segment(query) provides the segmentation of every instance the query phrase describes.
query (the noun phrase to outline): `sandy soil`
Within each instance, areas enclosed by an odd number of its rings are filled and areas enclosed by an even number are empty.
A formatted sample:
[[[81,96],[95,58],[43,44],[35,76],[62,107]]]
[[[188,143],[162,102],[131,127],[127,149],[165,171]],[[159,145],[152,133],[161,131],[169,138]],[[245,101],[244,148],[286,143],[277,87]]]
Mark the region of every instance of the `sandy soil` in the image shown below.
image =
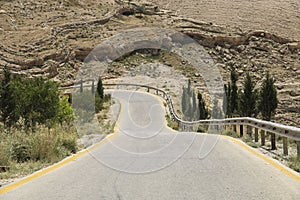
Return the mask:
[[[149,0],[160,5],[165,9],[172,10],[183,16],[190,17],[195,19],[235,28],[240,28],[246,30],[265,30],[272,33],[275,33],[281,36],[293,39],[300,40],[300,0]]]

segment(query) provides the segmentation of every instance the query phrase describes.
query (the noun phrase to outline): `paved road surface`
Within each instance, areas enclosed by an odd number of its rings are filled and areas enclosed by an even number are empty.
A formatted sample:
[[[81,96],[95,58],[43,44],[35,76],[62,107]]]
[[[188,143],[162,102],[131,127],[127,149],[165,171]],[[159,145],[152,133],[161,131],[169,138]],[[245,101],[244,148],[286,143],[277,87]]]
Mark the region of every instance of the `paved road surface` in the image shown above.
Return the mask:
[[[286,199],[300,199],[300,183],[280,171],[228,139],[214,135],[197,135],[190,133],[177,133],[172,131],[165,126],[164,117],[165,113],[161,103],[156,97],[142,93],[134,93],[123,91],[113,92],[113,96],[119,99],[122,105],[118,134],[102,145],[74,161],[69,163],[58,169],[46,174],[0,196],[1,200],[48,200],[57,199],[72,200],[77,199],[100,200],[104,199],[111,200],[133,200],[186,199],[190,200],[207,199]]]

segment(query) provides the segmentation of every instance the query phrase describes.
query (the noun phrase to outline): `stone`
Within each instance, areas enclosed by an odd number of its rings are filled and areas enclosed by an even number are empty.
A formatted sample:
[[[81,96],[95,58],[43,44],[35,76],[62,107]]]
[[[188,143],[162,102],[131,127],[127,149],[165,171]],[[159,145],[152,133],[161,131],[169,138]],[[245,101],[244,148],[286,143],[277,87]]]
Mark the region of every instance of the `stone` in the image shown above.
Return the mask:
[[[290,91],[289,94],[290,96],[295,97],[300,96],[300,92],[298,91],[292,90],[294,91]]]
[[[292,52],[294,52],[300,49],[300,42],[296,42],[292,43],[289,43],[288,45],[288,49]]]
[[[223,47],[218,46],[217,45],[215,49],[219,52],[221,52],[222,48]]]
[[[278,85],[275,87],[279,90],[281,90],[285,87],[282,85]]]
[[[200,77],[200,74],[199,73],[195,73],[194,76],[196,77]]]
[[[244,73],[244,70],[239,70],[237,71],[240,75]]]
[[[244,45],[239,45],[237,48],[238,52],[240,52],[240,53],[244,51],[246,48],[246,46]]]

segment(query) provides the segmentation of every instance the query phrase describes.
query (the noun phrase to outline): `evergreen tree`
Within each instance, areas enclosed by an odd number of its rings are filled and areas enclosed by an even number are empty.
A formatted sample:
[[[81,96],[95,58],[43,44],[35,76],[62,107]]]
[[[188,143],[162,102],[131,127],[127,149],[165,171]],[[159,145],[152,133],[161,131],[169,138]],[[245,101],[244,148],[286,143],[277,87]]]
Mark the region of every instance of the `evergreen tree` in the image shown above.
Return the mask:
[[[17,121],[19,117],[15,109],[16,105],[16,98],[14,98],[14,94],[13,96],[14,91],[12,87],[12,83],[11,74],[10,70],[6,67],[4,69],[4,77],[2,81],[1,79],[0,92],[0,105],[1,121],[5,124],[3,125],[10,128],[16,121]]]
[[[213,102],[212,117],[212,119],[219,119],[223,118],[223,115],[221,110],[219,106],[219,103],[217,99],[214,99]]]
[[[189,97],[191,93],[191,80],[189,78],[188,83],[187,91]]]
[[[199,92],[197,96],[198,101],[199,113],[199,118],[197,118],[201,120],[203,119],[207,119],[208,117],[208,109],[206,107],[205,101],[204,101],[200,92]]]
[[[183,116],[185,116],[187,108],[187,101],[186,103],[187,100],[186,93],[185,89],[186,90],[183,86],[182,91],[182,97],[181,104],[182,112]]]
[[[278,105],[277,92],[276,88],[274,84],[274,80],[267,72],[265,80],[263,82],[260,90],[259,99],[259,109],[261,113],[264,120],[270,121],[272,117],[275,113],[275,111]]]
[[[104,90],[101,78],[99,78],[99,80],[97,84],[97,92],[100,98],[103,99],[104,97]]]
[[[196,98],[195,92],[193,90],[192,93],[192,107],[191,105],[192,109],[192,114],[191,112],[192,116],[191,116],[193,120],[194,120],[198,119],[198,115],[197,117],[198,113],[197,115],[199,109],[198,108]]]
[[[255,84],[251,77],[249,73],[247,73],[243,84],[243,90],[240,95],[240,112],[241,116],[247,117],[256,116],[257,114],[256,102],[257,96],[256,90],[253,88],[255,88]]]
[[[230,105],[229,103],[230,109],[230,114],[231,116],[237,112],[238,110],[238,96],[237,91],[238,93],[237,83],[236,85],[238,78],[238,76],[234,68],[232,66],[231,71],[231,81],[230,98]]]
[[[224,114],[226,115],[224,116],[230,117],[232,116],[232,112],[231,108],[232,110],[231,103],[231,95],[232,91],[231,88],[231,84],[229,81],[228,84],[224,84],[224,91],[225,93],[223,97],[223,106],[222,106]]]
[[[187,88],[184,88],[183,86],[182,95],[182,102],[181,100],[182,108],[182,112],[185,119],[186,120],[193,120],[198,119],[197,115],[198,111],[198,109],[196,97],[194,92],[191,88],[191,82],[189,79]]]
[[[98,113],[102,110],[103,106],[104,99],[101,98],[97,92],[95,95],[95,112]]]

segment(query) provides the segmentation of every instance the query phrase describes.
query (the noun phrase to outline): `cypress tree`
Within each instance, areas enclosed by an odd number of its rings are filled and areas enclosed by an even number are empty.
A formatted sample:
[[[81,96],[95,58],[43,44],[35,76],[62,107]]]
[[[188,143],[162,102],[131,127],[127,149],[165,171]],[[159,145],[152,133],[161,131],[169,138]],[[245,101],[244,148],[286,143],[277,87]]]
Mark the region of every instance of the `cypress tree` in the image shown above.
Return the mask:
[[[181,102],[182,112],[183,116],[185,116],[187,108],[186,105],[187,104],[186,101],[186,94],[185,90],[186,90],[183,86],[182,91],[182,98]]]
[[[260,90],[259,97],[259,109],[262,115],[262,118],[265,120],[270,121],[272,117],[275,113],[276,109],[278,105],[277,91],[275,86],[274,83],[275,82],[273,78],[271,76],[270,78],[269,71],[266,75],[266,77],[263,82]]]
[[[255,84],[253,80],[249,73],[247,73],[243,84],[243,90],[240,95],[240,111],[241,115],[247,117],[256,116],[257,112],[256,105],[256,101],[257,97],[255,89],[254,91]]]
[[[4,69],[4,77],[2,81],[1,79],[0,92],[0,102],[1,120],[4,124],[6,127],[10,128],[18,119],[19,118],[16,111],[16,98],[14,98],[14,90],[12,86],[11,72],[10,71],[6,66]]]
[[[234,68],[232,66],[231,71],[231,85],[230,102],[230,110],[231,116],[237,112],[238,110],[238,96],[237,91],[238,93],[237,83],[236,85],[238,78],[238,76]]]
[[[198,111],[197,101],[196,100],[195,93],[196,92],[192,91],[192,107],[191,105],[192,109],[192,114],[191,112],[192,116],[190,116],[194,119],[192,120],[198,119],[197,115]]]
[[[97,84],[97,92],[101,99],[105,98],[104,97],[104,91],[102,81],[100,77],[99,80]]]
[[[215,98],[213,101],[212,117],[212,119],[221,119],[222,117],[222,111],[220,109],[219,104],[218,106],[219,103],[217,99]]]
[[[229,118],[232,114],[231,105],[231,83],[228,83],[227,91],[226,92],[227,100],[226,104],[227,102],[227,106],[226,113]]]
[[[197,119],[207,119],[208,117],[208,109],[206,107],[205,101],[204,101],[200,92],[199,92],[197,96],[199,109],[199,118]]]

